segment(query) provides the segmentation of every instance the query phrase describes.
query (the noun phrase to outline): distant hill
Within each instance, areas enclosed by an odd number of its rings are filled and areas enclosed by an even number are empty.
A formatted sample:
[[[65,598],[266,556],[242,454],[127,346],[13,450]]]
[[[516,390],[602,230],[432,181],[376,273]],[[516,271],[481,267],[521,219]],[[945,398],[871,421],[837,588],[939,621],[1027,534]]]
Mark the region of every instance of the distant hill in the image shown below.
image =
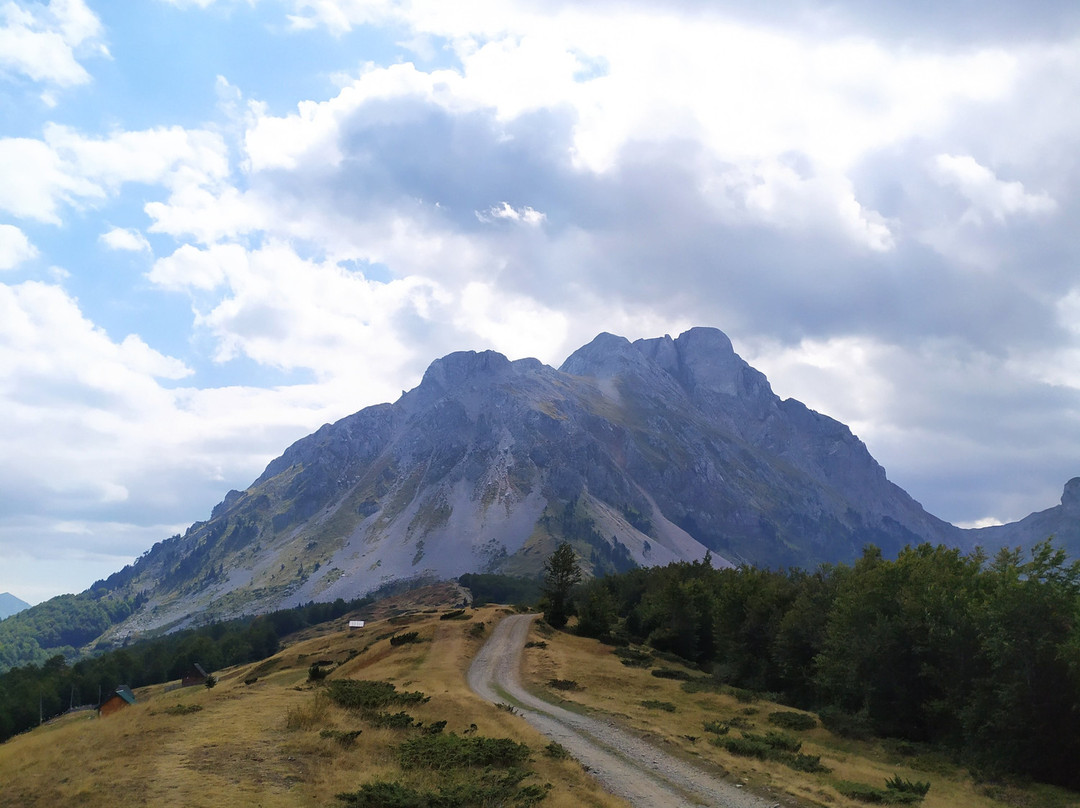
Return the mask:
[[[30,604],[9,593],[5,592],[0,594],[0,619],[4,619],[25,609],[30,608]]]
[[[547,555],[563,540],[573,544],[592,575],[712,555],[715,564],[813,568],[822,563],[852,562],[869,543],[891,558],[905,545],[926,542],[954,546],[1032,544],[1050,529],[1080,543],[1080,481],[1070,482],[1061,506],[1011,525],[966,532],[930,514],[894,483],[847,426],[796,401],[775,396],[766,377],[735,354],[730,340],[717,329],[695,328],[679,336],[631,341],[602,333],[555,369],[534,359],[511,361],[494,351],[454,353],[432,362],[419,385],[394,402],[368,407],[295,442],[244,491],[230,491],[205,521],[154,545],[139,560],[77,596],[65,596],[24,613],[21,633],[48,631],[49,641],[31,652],[44,659],[51,648],[163,631],[315,601],[356,598],[395,581],[445,580],[466,573],[538,574]]]

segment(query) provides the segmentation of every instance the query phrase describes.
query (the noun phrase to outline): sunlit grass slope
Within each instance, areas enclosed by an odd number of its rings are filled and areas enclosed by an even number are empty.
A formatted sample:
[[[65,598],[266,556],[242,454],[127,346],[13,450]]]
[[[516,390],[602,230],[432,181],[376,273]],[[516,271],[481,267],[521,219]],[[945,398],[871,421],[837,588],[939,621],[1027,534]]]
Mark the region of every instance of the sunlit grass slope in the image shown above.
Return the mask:
[[[440,612],[407,614],[368,623],[363,629],[348,631],[346,619],[309,632],[266,661],[217,672],[218,685],[165,692],[162,685],[136,690],[137,704],[101,720],[89,713],[75,714],[0,744],[0,806],[114,808],[132,806],[184,806],[188,808],[341,806],[335,794],[356,791],[363,783],[378,779],[402,782],[422,790],[437,790],[442,778],[437,772],[402,772],[395,748],[418,731],[374,728],[368,721],[331,703],[319,685],[308,682],[311,664],[330,662],[327,682],[339,678],[389,680],[400,690],[422,690],[431,700],[406,708],[415,720],[427,724],[446,720],[446,731],[512,739],[532,749],[532,776],[522,784],[553,785],[542,805],[558,808],[625,805],[601,791],[576,762],[552,759],[542,752],[548,741],[518,718],[473,696],[464,679],[471,658],[502,614],[495,608],[477,609],[469,620],[439,620]],[[417,631],[420,642],[391,646],[389,635]],[[347,732],[363,730],[353,744],[345,745],[325,731]]]
[[[622,652],[629,666],[609,647],[590,639],[552,631],[535,625],[525,652],[525,684],[538,695],[567,707],[613,715],[621,724],[662,745],[667,750],[723,771],[729,779],[788,805],[793,796],[803,805],[854,808],[868,804],[843,796],[836,786],[844,781],[867,784],[883,790],[885,781],[898,775],[903,780],[932,784],[921,805],[925,808],[1073,808],[1080,806],[1080,795],[1056,788],[975,781],[968,771],[910,744],[855,741],[834,735],[815,721],[816,727],[807,731],[781,728],[768,719],[770,714],[798,712],[746,692],[655,676],[653,670],[700,680],[702,672],[653,655],[647,648]],[[780,763],[733,755],[711,741],[751,734],[759,736],[778,731],[801,742],[800,754],[817,756],[829,772],[809,773],[796,771]],[[723,735],[707,731],[706,721]]]

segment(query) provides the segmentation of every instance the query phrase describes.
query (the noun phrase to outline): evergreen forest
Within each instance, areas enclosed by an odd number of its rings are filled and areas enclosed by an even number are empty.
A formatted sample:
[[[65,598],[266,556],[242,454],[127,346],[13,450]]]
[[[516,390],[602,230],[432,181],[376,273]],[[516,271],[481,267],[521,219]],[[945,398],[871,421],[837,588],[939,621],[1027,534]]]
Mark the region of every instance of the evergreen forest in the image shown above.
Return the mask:
[[[796,707],[815,710],[832,730],[852,736],[893,738],[937,748],[986,776],[1015,775],[1080,790],[1080,562],[1067,563],[1065,552],[1047,539],[1025,556],[1018,550],[1003,549],[994,558],[928,544],[905,548],[894,561],[869,546],[854,565],[825,566],[815,571],[772,571],[747,567],[717,570],[706,561],[634,570],[590,581],[576,592],[577,632],[615,644],[643,643],[686,660],[708,674],[701,679],[763,693]]]

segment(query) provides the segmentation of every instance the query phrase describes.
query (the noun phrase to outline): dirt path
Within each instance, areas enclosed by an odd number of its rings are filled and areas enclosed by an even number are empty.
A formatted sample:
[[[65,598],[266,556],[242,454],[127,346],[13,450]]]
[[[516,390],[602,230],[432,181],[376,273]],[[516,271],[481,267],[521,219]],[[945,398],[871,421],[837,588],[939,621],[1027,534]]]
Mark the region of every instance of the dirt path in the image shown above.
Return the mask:
[[[561,744],[596,777],[607,790],[641,808],[689,808],[693,806],[711,806],[715,808],[773,808],[776,804],[745,792],[607,722],[568,711],[531,695],[520,685],[519,674],[522,650],[534,615],[515,615],[501,620],[475,658],[468,672],[468,682],[473,691],[486,700],[496,703],[513,701],[528,722],[542,733]]]

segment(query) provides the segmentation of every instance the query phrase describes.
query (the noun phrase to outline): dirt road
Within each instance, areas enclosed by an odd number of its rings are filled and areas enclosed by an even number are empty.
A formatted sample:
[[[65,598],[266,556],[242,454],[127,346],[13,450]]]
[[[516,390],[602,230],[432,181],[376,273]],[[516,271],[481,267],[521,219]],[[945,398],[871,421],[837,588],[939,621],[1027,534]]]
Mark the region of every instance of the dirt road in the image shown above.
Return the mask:
[[[690,808],[694,806],[711,806],[715,808],[772,808],[776,803],[763,800],[711,775],[608,722],[577,714],[546,702],[528,693],[520,684],[519,673],[522,650],[534,615],[517,615],[505,618],[495,628],[490,638],[477,655],[468,672],[469,686],[482,698],[495,703],[513,702],[527,721],[542,733],[561,744],[596,777],[607,790],[641,808]]]

